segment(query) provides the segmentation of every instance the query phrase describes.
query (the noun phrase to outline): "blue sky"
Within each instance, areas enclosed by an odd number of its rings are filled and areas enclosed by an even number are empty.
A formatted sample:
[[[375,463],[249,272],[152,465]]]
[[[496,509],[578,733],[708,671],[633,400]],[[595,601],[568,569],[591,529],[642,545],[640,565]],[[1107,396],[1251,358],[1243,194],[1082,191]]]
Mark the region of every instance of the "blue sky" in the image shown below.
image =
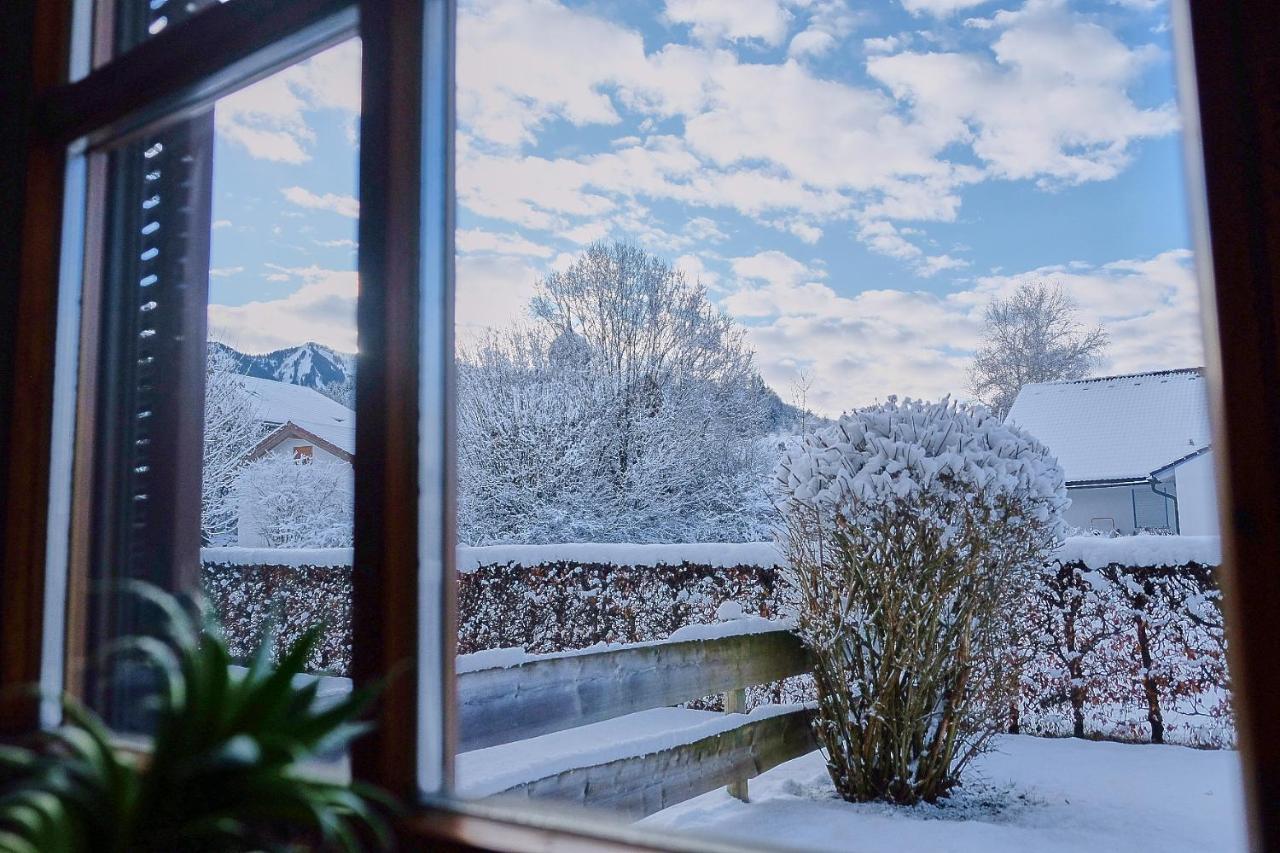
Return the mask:
[[[967,361],[980,341],[981,311],[986,302],[1031,278],[1058,282],[1079,302],[1084,320],[1105,324],[1112,336],[1107,372],[1188,366],[1202,361],[1196,295],[1191,269],[1167,7],[1162,0],[658,0],[461,0],[458,46],[458,325],[461,338],[523,319],[538,276],[566,264],[591,239],[628,239],[658,253],[707,286],[715,302],[746,326],[763,375],[783,396],[800,370],[812,379],[811,403],[828,413],[890,395],[965,395]],[[211,326],[234,344],[257,351],[310,339],[354,348],[355,132],[358,107],[358,44],[344,45],[222,101],[217,113]]]

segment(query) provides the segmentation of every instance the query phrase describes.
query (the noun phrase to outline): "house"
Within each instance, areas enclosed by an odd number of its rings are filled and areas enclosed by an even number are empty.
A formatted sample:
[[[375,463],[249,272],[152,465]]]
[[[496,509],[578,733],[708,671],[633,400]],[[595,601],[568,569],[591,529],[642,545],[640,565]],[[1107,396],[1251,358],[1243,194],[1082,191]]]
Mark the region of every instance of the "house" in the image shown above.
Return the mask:
[[[324,458],[352,462],[355,445],[355,414],[352,410],[308,387],[255,377],[244,376],[239,378],[253,402],[256,418],[268,432],[246,456],[246,462],[270,454],[288,454],[297,459]]]
[[[1218,526],[1207,396],[1202,368],[1191,368],[1067,381],[1028,384],[1021,389],[1006,419],[1034,435],[1056,455],[1064,471],[1072,503],[1065,516],[1068,523],[1078,528],[1129,534],[1146,529],[1193,535],[1218,534]]]
[[[271,455],[285,456],[300,462],[338,461],[351,466],[355,447],[355,414],[352,410],[308,387],[248,376],[238,377],[252,402],[256,419],[267,434],[243,458],[248,462]],[[242,547],[262,547],[266,542],[254,518],[255,514],[243,496],[239,508],[235,543]]]

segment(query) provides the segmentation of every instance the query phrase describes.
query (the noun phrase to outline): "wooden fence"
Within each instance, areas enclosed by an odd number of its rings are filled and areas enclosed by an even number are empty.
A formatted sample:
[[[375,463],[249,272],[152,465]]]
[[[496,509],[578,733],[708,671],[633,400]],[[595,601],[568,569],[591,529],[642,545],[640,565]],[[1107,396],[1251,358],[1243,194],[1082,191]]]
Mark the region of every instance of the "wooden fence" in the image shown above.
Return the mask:
[[[518,741],[655,708],[665,707],[719,693],[726,694],[726,713],[745,712],[744,688],[811,671],[807,650],[796,636],[782,629],[710,639],[679,640],[535,659],[513,666],[462,672],[458,684],[461,750],[467,751]],[[602,808],[638,818],[722,786],[746,800],[748,778],[816,748],[810,729],[811,710],[803,708],[747,721],[728,730],[673,747],[608,762],[569,769],[511,787],[496,796],[553,799]]]

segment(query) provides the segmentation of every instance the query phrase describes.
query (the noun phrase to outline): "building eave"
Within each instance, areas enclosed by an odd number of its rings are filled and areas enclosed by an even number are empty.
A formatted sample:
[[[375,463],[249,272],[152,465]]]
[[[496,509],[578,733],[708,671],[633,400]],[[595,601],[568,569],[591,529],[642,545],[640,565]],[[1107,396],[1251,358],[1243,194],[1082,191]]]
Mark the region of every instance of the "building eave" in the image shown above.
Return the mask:
[[[244,461],[252,461],[260,458],[285,441],[294,438],[302,439],[310,442],[336,457],[350,463],[354,462],[352,454],[301,426],[289,421],[276,428],[245,454]]]

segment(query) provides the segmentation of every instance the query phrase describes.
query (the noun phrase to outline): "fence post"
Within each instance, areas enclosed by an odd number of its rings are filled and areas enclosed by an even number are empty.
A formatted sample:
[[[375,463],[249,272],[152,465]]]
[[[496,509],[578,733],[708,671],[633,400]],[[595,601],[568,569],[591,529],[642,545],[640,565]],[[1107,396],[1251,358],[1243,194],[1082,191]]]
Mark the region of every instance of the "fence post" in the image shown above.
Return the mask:
[[[725,695],[725,713],[747,713],[746,689],[744,687],[729,691]],[[729,795],[744,802],[748,802],[748,777],[744,776],[729,784],[726,789]]]

